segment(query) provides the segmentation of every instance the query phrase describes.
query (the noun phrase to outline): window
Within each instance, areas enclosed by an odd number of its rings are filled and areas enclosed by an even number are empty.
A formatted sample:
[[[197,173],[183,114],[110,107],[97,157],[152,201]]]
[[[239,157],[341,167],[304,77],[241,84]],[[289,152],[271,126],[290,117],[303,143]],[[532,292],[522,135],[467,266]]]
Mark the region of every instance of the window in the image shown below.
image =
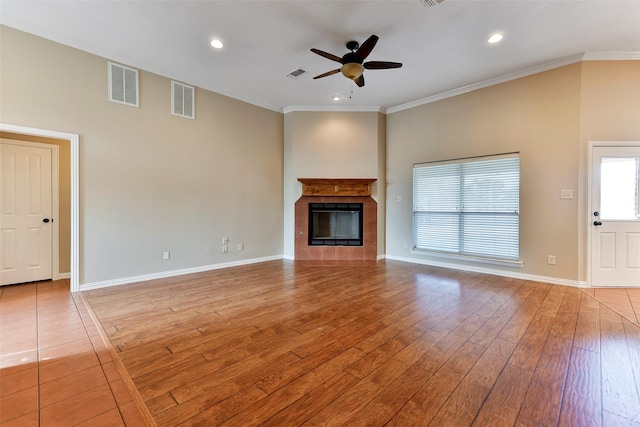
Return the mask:
[[[413,174],[413,249],[435,252],[508,261],[519,261],[519,180],[520,176],[519,153],[418,164],[414,165]]]
[[[601,165],[601,183],[600,218],[607,220],[635,220],[640,219],[640,158],[636,157],[603,157]]]

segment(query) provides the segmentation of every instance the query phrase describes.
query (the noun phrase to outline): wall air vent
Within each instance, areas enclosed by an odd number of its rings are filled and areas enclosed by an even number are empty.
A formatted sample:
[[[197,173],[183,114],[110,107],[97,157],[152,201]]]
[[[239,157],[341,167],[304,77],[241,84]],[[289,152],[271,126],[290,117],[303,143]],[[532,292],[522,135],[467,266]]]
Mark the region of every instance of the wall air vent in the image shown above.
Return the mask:
[[[171,105],[171,111],[173,115],[175,115],[186,118],[195,119],[195,88],[175,81],[171,81],[172,100]]]
[[[302,74],[304,74],[306,71],[300,68],[298,68],[286,74],[286,76],[292,78],[296,78]]]
[[[139,107],[138,70],[110,62],[108,64],[108,75],[109,101],[137,107]]]

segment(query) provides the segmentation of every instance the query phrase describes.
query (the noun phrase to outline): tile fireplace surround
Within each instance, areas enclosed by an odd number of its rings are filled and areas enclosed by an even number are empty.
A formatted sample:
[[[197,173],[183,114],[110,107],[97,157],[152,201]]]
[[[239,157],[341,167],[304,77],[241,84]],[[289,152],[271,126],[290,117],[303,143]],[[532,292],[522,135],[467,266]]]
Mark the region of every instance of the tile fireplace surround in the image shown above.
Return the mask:
[[[295,202],[295,261],[377,261],[377,203],[370,195],[370,185],[376,179],[312,179],[298,178],[303,184],[303,195]],[[308,246],[308,210],[309,203],[363,203],[363,246]]]

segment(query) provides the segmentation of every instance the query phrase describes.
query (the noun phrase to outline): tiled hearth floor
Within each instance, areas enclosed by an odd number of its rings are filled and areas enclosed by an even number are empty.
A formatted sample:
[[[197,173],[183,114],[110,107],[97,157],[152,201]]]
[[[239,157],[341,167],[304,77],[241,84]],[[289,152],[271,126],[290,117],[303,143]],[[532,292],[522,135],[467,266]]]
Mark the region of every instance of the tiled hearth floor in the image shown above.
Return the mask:
[[[640,325],[640,288],[589,288],[582,290],[592,296],[630,321]]]
[[[111,351],[104,343],[80,295],[71,295],[67,281],[61,280],[0,287],[0,427],[17,426],[23,427],[40,426],[145,426],[145,407],[141,411],[134,398],[139,399],[135,390],[131,394],[128,375],[121,376],[118,365],[119,361],[112,358]]]
[[[81,296],[70,294],[67,280],[0,287],[0,427],[17,426],[138,426],[153,425],[149,414],[126,374],[122,375],[123,369],[104,342]],[[584,291],[636,324],[640,323],[640,289],[585,289]]]

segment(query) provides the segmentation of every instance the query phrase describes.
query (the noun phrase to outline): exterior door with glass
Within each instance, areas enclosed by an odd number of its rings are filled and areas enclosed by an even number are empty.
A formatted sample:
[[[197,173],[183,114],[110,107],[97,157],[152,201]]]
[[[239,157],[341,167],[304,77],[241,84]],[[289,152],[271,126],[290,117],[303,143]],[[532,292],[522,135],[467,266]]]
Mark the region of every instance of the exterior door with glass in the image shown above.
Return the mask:
[[[640,287],[640,141],[636,146],[593,146],[592,150],[591,209],[590,223],[591,231],[591,286],[602,287]]]

